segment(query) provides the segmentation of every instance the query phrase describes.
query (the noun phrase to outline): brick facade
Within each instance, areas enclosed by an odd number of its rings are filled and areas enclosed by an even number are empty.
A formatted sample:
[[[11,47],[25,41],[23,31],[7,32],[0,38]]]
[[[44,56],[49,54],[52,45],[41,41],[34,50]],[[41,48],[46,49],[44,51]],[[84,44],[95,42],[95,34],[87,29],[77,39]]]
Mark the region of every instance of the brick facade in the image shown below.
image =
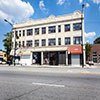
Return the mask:
[[[91,60],[95,62],[93,63],[100,63],[100,44],[91,44],[91,50],[89,60]],[[97,62],[96,61],[97,58]]]

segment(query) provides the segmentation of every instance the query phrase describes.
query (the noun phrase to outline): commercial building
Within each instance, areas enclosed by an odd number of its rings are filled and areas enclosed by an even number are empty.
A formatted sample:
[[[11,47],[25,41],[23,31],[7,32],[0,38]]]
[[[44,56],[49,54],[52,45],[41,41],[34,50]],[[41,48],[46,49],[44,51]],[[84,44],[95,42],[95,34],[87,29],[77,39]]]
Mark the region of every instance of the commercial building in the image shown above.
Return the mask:
[[[84,17],[84,14],[78,11],[75,11],[74,13],[67,15],[60,16],[56,16],[52,15],[47,18],[38,20],[29,20],[25,22],[21,23],[14,24],[12,29],[13,33],[12,42],[12,46],[11,55],[14,55],[16,52],[16,57],[18,61],[19,59],[19,63],[27,65],[35,64],[39,64],[44,65],[42,64],[57,65],[81,65],[83,60],[82,59],[82,40],[83,38],[83,43],[84,45],[85,44],[85,40],[84,35],[85,37],[84,30],[84,18],[82,18],[82,16]],[[85,65],[85,46],[83,45],[83,47],[84,63]],[[18,36],[20,38],[14,38]],[[16,40],[16,45],[15,43]],[[16,51],[15,49],[16,46]]]
[[[2,51],[1,49],[0,52],[0,61],[7,61],[7,56],[6,52]]]
[[[91,50],[89,60],[93,61],[95,63],[100,63],[100,44],[91,44]]]

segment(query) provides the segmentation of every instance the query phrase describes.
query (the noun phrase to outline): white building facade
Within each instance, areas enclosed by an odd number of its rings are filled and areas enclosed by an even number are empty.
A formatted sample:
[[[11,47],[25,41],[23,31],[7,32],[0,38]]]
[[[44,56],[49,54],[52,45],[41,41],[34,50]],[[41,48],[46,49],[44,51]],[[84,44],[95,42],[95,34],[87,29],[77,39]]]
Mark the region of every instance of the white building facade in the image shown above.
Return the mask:
[[[80,11],[76,11],[72,14],[62,16],[58,16],[56,17],[52,15],[45,19],[35,20],[29,20],[25,22],[21,23],[14,24],[12,29],[13,33],[12,42],[12,46],[11,55],[14,55],[14,49],[16,46],[16,57],[18,57],[19,63],[23,65],[30,65],[34,64],[49,65],[81,65],[83,60],[82,59],[82,39],[83,41],[84,62],[85,65],[85,42],[84,23],[84,18],[82,18],[82,16],[84,17],[83,13],[79,12]],[[17,36],[20,38],[15,38]],[[16,44],[15,46],[15,42],[16,40]]]

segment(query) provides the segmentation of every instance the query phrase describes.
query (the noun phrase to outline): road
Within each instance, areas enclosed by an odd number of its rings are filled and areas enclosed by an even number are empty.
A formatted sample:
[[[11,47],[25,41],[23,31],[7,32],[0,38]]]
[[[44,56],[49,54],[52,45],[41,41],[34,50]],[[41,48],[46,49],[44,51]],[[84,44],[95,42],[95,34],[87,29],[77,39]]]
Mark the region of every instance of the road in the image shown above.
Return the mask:
[[[70,74],[64,73],[66,74],[58,73],[53,73],[31,72],[7,71],[0,71],[0,100],[100,100],[100,75],[75,74]]]

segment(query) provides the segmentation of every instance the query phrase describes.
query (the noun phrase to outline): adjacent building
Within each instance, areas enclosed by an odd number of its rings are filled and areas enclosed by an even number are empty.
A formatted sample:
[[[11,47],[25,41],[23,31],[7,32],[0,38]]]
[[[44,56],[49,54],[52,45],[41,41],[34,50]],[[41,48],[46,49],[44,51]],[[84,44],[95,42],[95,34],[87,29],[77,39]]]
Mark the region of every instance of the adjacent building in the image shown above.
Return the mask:
[[[91,50],[89,60],[93,61],[95,63],[100,63],[100,44],[91,44]]]
[[[2,51],[1,49],[0,52],[0,61],[7,61],[7,56],[6,52]]]
[[[74,13],[67,15],[60,16],[56,16],[52,15],[47,18],[43,19],[35,20],[29,20],[25,22],[21,23],[14,24],[12,29],[13,33],[12,42],[12,46],[11,55],[14,55],[14,51],[16,54],[16,58],[19,63],[26,65],[38,64],[45,65],[45,64],[50,65],[81,65],[82,63],[82,41],[83,39],[83,44],[85,44],[84,24],[84,14],[78,11],[75,11]],[[84,59],[84,65],[85,63],[85,45],[83,45]],[[83,19],[82,17],[83,15]]]

